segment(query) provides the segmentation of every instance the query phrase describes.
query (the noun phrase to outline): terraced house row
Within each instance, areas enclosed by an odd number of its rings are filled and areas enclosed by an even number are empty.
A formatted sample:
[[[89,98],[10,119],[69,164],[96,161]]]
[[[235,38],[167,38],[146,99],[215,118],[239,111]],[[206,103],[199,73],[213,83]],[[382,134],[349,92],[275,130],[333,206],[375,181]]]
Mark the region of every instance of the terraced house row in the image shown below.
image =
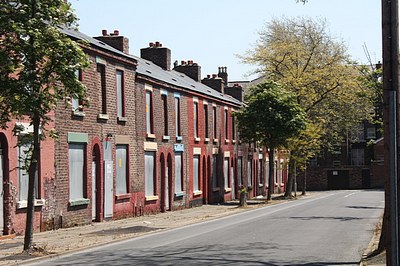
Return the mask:
[[[67,99],[50,115],[53,119],[48,126],[55,129],[59,135],[58,140],[46,139],[42,144],[40,168],[35,187],[35,231],[43,231],[141,215],[193,207],[200,205],[228,201],[238,197],[238,187],[243,186],[248,188],[251,196],[264,195],[269,188],[267,173],[268,162],[267,149],[241,142],[232,113],[243,105],[243,88],[238,85],[228,86],[228,76],[226,67],[220,67],[217,74],[201,79],[201,67],[191,60],[174,63],[171,71],[171,50],[156,42],[141,50],[141,57],[130,55],[128,40],[116,31],[109,34],[104,29],[101,36],[92,38],[79,32],[63,29],[64,33],[74,40],[85,40],[90,44],[83,48],[90,58],[90,67],[75,74],[87,87],[91,107],[85,107],[76,99]],[[0,229],[5,234],[22,233],[25,225],[27,201],[27,173],[21,168],[28,145],[17,147],[17,139],[33,130],[27,121],[13,121],[7,130],[0,131],[0,196]],[[284,155],[277,153],[275,183],[271,186],[277,191],[284,191],[287,172]],[[16,125],[24,128],[19,136],[14,136],[11,129]]]

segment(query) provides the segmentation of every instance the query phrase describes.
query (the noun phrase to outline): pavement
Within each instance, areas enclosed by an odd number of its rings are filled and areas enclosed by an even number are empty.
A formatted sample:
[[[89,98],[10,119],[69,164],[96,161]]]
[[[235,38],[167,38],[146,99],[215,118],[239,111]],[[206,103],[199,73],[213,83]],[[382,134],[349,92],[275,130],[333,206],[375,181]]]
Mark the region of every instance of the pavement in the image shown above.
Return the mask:
[[[140,236],[153,233],[162,230],[167,230],[209,220],[215,219],[261,207],[284,202],[278,195],[270,201],[263,199],[248,200],[248,207],[238,207],[238,202],[234,201],[221,205],[205,205],[193,208],[144,216],[102,222],[89,225],[55,230],[37,233],[34,234],[33,243],[34,250],[29,254],[23,253],[23,246],[24,236],[13,236],[5,238],[0,238],[0,265],[20,265],[33,262],[37,262],[45,258],[62,255],[76,251]],[[375,233],[370,244],[364,254],[369,254],[373,249],[379,239]],[[386,263],[379,263],[369,260],[365,260],[359,265],[386,265]],[[311,197],[319,192],[312,192],[304,196],[297,197]]]

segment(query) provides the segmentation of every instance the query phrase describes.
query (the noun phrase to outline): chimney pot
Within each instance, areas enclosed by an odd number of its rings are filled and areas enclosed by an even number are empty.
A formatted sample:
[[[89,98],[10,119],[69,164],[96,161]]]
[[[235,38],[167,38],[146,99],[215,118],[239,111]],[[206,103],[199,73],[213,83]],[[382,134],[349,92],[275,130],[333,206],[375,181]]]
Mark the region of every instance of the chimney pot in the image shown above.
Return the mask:
[[[114,34],[115,36],[119,36],[119,30],[114,30]]]
[[[156,41],[155,44],[156,47],[160,47],[160,42],[158,41]]]
[[[207,79],[210,79],[211,77],[212,76],[208,74],[207,77]]]
[[[107,30],[105,29],[103,29],[102,32],[102,36],[108,36]]]
[[[217,74],[212,74],[212,78],[214,78],[214,80],[217,76]]]
[[[154,43],[152,42],[150,42],[149,45],[149,47],[154,47]]]

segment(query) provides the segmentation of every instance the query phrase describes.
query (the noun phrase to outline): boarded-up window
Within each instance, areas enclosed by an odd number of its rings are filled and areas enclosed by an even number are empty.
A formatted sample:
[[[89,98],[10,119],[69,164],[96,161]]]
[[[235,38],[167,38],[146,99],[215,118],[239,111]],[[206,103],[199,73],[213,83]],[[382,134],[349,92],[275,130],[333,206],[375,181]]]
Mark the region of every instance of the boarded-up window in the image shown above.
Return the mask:
[[[69,174],[70,196],[70,200],[80,199],[84,198],[84,182],[85,148],[85,144],[75,143],[69,143]]]
[[[80,102],[78,98],[74,98],[74,97],[71,99],[72,111],[76,112],[74,111],[79,111]],[[78,80],[82,81],[81,75],[81,71],[76,69],[75,74]]]
[[[152,134],[153,132],[153,120],[152,107],[153,109],[152,102],[152,93],[149,91],[147,91],[146,94],[146,133],[148,134]]]
[[[128,173],[127,175],[128,170],[127,165],[128,145],[116,145],[116,194],[125,194],[128,192],[127,187],[127,179]]]
[[[155,152],[145,152],[145,196],[151,196],[155,195]]]
[[[198,131],[199,127],[198,129],[199,122],[198,115],[198,102],[194,102],[194,136],[195,138],[199,137]]]
[[[213,121],[213,138],[216,139],[217,139],[217,111],[215,105],[213,108],[213,115],[212,113]]]
[[[182,153],[176,153],[175,156],[175,191],[176,193],[181,192],[183,191],[182,172]]]
[[[209,138],[209,134],[208,131],[209,130],[208,125],[209,121],[208,120],[208,105],[205,104],[204,107],[204,136],[205,138]]]
[[[116,76],[117,94],[117,116],[119,117],[123,117],[125,116],[124,95],[124,90],[123,75],[123,71],[117,70],[116,72]]]
[[[241,186],[242,184],[242,157],[238,157],[238,166],[237,171],[238,181],[238,185]]]
[[[229,187],[229,158],[227,157],[228,158],[224,158],[224,187],[227,188]]]
[[[247,167],[248,183],[247,185],[250,186],[252,186],[252,159],[250,158],[249,157]]]
[[[258,175],[259,179],[258,177],[259,183],[260,185],[264,184],[264,176],[263,169],[264,171],[263,159],[259,159]]]
[[[30,150],[32,145],[29,143],[22,143],[18,148],[18,161],[19,193],[19,200],[22,201],[26,201],[28,197],[28,192],[29,176],[28,169],[29,165],[29,161],[27,159],[28,156],[30,156]],[[38,196],[38,176],[36,173],[35,180],[35,198],[39,197]]]
[[[181,132],[180,115],[180,99],[179,97],[175,97],[175,124],[176,136],[181,136]]]
[[[199,169],[200,171],[199,165],[200,157],[199,155],[195,155],[193,161],[193,191],[198,191],[199,189],[199,176],[200,178]]]
[[[224,118],[225,134],[225,139],[229,139],[229,135],[228,128],[229,130],[228,121],[229,117],[228,114],[228,110],[225,109],[224,112]]]
[[[219,187],[219,184],[217,174],[217,155],[213,155],[212,168],[212,176],[213,188],[215,188]]]

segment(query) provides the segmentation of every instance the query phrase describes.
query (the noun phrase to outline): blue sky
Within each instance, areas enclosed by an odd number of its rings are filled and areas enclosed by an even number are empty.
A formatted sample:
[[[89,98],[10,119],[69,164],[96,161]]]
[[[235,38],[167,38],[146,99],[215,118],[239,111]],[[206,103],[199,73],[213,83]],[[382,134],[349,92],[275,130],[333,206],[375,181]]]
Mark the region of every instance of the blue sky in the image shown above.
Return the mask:
[[[79,18],[79,27],[82,32],[91,36],[100,36],[102,28],[111,32],[118,28],[120,35],[128,36],[130,43],[130,53],[140,57],[140,49],[148,46],[149,42],[160,41],[164,47],[170,48],[172,52],[172,61],[191,60],[198,63],[202,68],[202,77],[216,73],[219,66],[226,66],[229,74],[229,80],[249,80],[256,76],[245,76],[253,70],[253,66],[242,64],[236,55],[243,55],[246,50],[251,50],[258,38],[258,33],[271,18],[294,17],[305,16],[326,19],[332,36],[339,38],[347,44],[349,53],[354,59],[364,63],[368,62],[363,46],[365,43],[373,62],[381,61],[381,0],[309,0],[307,5],[297,4],[294,0],[167,0],[69,0]]]

